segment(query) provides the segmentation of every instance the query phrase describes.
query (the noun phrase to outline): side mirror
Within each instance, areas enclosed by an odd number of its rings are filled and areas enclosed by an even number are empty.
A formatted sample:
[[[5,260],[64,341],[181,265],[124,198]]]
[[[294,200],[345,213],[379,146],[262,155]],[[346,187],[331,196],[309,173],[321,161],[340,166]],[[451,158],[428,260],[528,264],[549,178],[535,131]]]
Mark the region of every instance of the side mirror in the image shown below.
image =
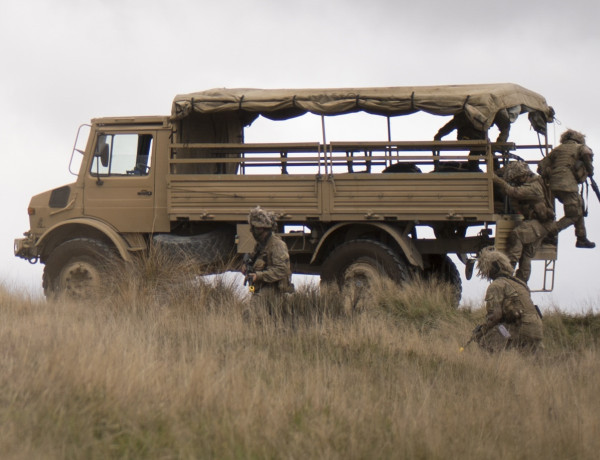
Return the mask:
[[[103,144],[101,148],[95,152],[95,157],[98,157],[103,167],[107,167],[109,163],[109,145],[107,144]]]

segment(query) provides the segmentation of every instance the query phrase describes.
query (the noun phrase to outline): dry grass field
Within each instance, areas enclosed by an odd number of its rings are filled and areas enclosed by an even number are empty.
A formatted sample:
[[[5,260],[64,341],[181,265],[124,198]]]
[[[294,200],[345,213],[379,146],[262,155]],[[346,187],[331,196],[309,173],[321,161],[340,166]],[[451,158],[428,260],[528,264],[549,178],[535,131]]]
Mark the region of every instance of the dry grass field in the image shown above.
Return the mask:
[[[159,259],[146,259],[140,266],[115,275],[114,291],[94,302],[44,301],[0,287],[0,454],[3,459],[64,459],[146,458],[159,459],[231,458],[424,459],[593,459],[600,450],[600,362],[599,358],[600,318],[592,314],[573,317],[557,312],[545,312],[546,349],[542,356],[523,356],[513,351],[490,356],[471,344],[462,354],[458,351],[485,313],[479,306],[454,310],[447,306],[450,293],[444,286],[420,281],[401,289],[381,283],[368,299],[349,312],[337,291],[305,287],[292,296],[286,312],[244,320],[245,290],[224,278],[209,282],[185,282],[196,275],[191,265],[176,267]]]

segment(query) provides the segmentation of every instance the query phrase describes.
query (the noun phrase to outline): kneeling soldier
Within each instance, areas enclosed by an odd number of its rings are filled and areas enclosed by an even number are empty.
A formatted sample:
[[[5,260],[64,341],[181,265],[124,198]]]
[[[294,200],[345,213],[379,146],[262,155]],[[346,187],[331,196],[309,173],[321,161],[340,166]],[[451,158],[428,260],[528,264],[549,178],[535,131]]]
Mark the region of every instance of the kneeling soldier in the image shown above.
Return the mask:
[[[506,255],[490,246],[482,250],[478,258],[477,265],[479,276],[492,281],[487,290],[485,298],[487,315],[485,322],[474,331],[475,339],[482,348],[492,352],[513,348],[523,351],[534,352],[543,347],[542,343],[543,335],[543,327],[539,310],[533,303],[529,289],[524,282],[512,276],[512,267]]]

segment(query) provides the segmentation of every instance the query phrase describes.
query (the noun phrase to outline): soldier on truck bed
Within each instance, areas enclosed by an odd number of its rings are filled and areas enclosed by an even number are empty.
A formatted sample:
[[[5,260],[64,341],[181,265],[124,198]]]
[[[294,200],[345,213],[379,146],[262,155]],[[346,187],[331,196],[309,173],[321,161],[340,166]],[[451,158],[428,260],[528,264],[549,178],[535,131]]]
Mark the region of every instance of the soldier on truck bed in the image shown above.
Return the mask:
[[[455,130],[457,131],[457,140],[487,140],[487,131],[477,129],[469,119],[463,110],[454,116],[450,121],[440,128],[434,137],[434,141],[439,141],[445,136]],[[493,122],[498,128],[500,132],[496,142],[506,142],[508,138],[510,130],[510,117],[507,109],[502,109],[496,115]],[[469,160],[467,164],[468,171],[478,171],[478,160]],[[473,150],[469,155],[485,155],[485,151]]]

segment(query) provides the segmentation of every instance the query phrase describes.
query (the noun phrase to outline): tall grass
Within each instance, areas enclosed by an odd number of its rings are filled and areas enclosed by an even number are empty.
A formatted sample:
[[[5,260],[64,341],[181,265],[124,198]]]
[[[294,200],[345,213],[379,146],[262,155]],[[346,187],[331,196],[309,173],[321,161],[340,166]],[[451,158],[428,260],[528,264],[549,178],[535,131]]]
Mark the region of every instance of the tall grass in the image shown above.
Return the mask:
[[[483,314],[482,309],[449,309],[446,287],[422,281],[401,288],[381,282],[360,309],[348,311],[342,295],[334,289],[303,287],[289,299],[289,313],[258,322],[246,322],[242,313],[247,307],[246,292],[225,277],[204,281],[191,267],[180,269],[171,260],[150,259],[120,274],[113,293],[93,302],[47,301],[29,298],[0,287],[0,451],[6,459],[57,458],[434,458],[595,458],[600,448],[600,394],[597,389],[600,373],[597,345],[600,319],[595,316],[569,317],[555,310],[545,315],[546,349],[542,357],[529,357],[513,351],[491,356],[473,346],[458,352]]]

